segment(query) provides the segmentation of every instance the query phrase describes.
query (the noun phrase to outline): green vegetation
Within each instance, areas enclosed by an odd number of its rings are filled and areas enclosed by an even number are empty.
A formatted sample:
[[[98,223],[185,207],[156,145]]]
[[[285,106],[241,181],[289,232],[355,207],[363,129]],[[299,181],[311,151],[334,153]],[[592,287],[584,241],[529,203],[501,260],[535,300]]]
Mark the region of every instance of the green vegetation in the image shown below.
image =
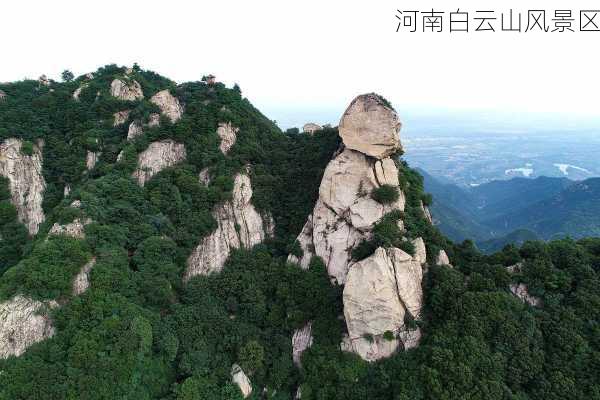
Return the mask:
[[[600,399],[600,276],[600,239],[562,240],[549,243],[527,242],[520,248],[509,245],[494,255],[482,255],[471,241],[453,244],[425,219],[420,202],[429,203],[421,177],[404,162],[399,162],[401,187],[406,197],[405,211],[387,214],[374,228],[373,237],[354,250],[353,257],[359,261],[380,246],[397,246],[412,254],[411,239],[424,238],[431,266],[424,280],[425,306],[422,320],[407,322],[425,333],[420,347],[371,364],[339,349],[345,329],[342,307],[342,288],[331,285],[324,263],[315,257],[307,271],[286,263],[287,253],[301,254],[296,238],[315,203],[324,168],[340,144],[336,129],[326,128],[312,136],[291,131],[285,134],[241,96],[241,89],[195,82],[179,85],[136,66],[130,77],[141,83],[147,100],[123,103],[108,96],[111,80],[125,75],[124,69],[109,65],[96,72],[93,81],[80,77],[51,85],[54,92],[31,81],[0,85],[9,97],[0,106],[0,139],[16,136],[30,142],[44,139],[44,175],[48,185],[44,202],[47,218],[38,235],[30,239],[11,205],[7,179],[0,179],[0,300],[22,293],[40,300],[56,299],[62,305],[51,311],[56,335],[29,348],[22,357],[0,360],[0,399],[159,399],[163,400],[242,399],[238,388],[230,382],[231,364],[239,363],[255,387],[251,399],[291,400],[300,387],[303,400],[491,399],[495,400]],[[234,175],[250,164],[254,204],[259,211],[274,216],[276,237],[250,250],[234,250],[221,273],[195,277],[185,284],[181,280],[191,250],[217,226],[211,213],[215,205],[231,196]],[[167,88],[186,106],[183,118],[174,125],[163,118],[159,127],[149,128],[137,139],[127,143],[127,125],[112,127],[112,113],[131,108],[130,121],[156,111],[148,97]],[[151,141],[169,138],[185,144],[188,156],[186,162],[158,173],[142,189],[131,177],[138,155]],[[81,215],[91,219],[83,240],[45,235],[54,222],[66,223]],[[292,363],[291,335],[311,320],[314,345],[304,353],[300,369]],[[217,125],[228,120],[241,129],[227,157],[218,150]],[[71,279],[93,256],[97,260],[90,274],[91,287],[82,295],[71,296]],[[544,304],[540,309],[526,305],[509,293],[509,284],[523,281]],[[455,268],[434,267],[434,261],[439,249],[446,249]],[[86,150],[102,151],[99,164],[91,172],[85,169]],[[198,182],[198,172],[208,166],[212,179],[208,187]],[[79,102],[71,98],[72,91],[84,84]],[[519,272],[510,274],[505,267],[522,262]],[[69,198],[62,198],[65,183],[73,187]],[[81,200],[79,210],[69,206],[73,200]],[[394,340],[394,332],[385,332],[385,340]],[[125,159],[115,163],[121,150]]]
[[[398,200],[399,194],[397,188],[391,185],[385,184],[372,190],[371,197],[378,202],[385,205],[394,203]]]

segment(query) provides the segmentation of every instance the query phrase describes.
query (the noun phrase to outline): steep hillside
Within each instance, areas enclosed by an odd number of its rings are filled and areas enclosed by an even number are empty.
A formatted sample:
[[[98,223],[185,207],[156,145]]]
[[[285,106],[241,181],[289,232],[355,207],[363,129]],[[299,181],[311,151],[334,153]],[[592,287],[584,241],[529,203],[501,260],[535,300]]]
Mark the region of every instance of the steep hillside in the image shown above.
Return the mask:
[[[543,239],[550,239],[554,237],[569,236],[576,238],[580,238],[588,236],[600,236],[600,178],[592,178],[573,184],[554,196],[489,221],[491,225],[500,227],[507,231],[519,228],[525,228],[537,232]]]
[[[387,99],[373,93],[356,96],[342,116],[339,126],[301,134],[285,133],[250,104],[237,85],[229,88],[211,78],[179,84],[139,67],[125,68],[110,65],[75,79],[26,81],[0,85],[0,400],[129,399],[194,400],[271,399],[275,400],[518,399],[591,399],[600,393],[598,322],[600,316],[600,239],[527,242],[519,249],[509,246],[491,257],[480,254],[469,240],[456,246],[433,225],[421,176],[403,161],[399,117]]]

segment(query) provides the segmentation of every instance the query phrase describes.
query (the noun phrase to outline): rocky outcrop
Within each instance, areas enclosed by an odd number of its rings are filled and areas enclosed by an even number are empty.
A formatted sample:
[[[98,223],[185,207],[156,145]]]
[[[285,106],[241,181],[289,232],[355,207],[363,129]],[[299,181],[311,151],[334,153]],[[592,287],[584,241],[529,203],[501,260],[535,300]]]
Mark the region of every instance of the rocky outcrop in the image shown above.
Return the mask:
[[[135,101],[143,98],[143,92],[141,86],[137,81],[133,80],[129,80],[126,82],[120,79],[114,79],[111,84],[110,92],[112,96],[125,101]]]
[[[38,79],[40,86],[50,86],[51,82],[49,78],[45,75],[41,75]]]
[[[443,249],[438,252],[438,255],[436,259],[436,265],[441,266],[443,265],[452,266],[450,262],[449,258],[446,252]]]
[[[345,149],[328,164],[321,182],[318,199],[312,214],[308,219],[298,239],[303,252],[302,258],[298,259],[292,256],[288,259],[293,262],[299,262],[303,268],[307,268],[311,258],[315,255],[320,257],[325,261],[330,276],[339,284],[344,284],[352,249],[369,237],[374,224],[391,210],[404,210],[405,198],[399,188],[399,200],[389,205],[380,204],[369,196],[372,190],[385,184],[398,182],[398,169],[392,160],[376,160],[356,151]]]
[[[214,272],[219,272],[233,249],[244,248],[248,249],[262,242],[268,235],[263,218],[256,210],[250,201],[253,193],[249,176],[244,173],[238,173],[235,177],[232,199],[216,206],[212,214],[217,222],[217,227],[215,231],[203,239],[190,256],[187,263],[187,268],[184,279],[187,280],[196,275],[207,275]]]
[[[172,96],[169,90],[162,90],[151,97],[150,101],[154,104],[158,106],[161,111],[161,113],[170,119],[172,123],[177,122],[181,117],[183,113],[183,108],[176,97]]]
[[[138,160],[137,167],[133,174],[133,176],[138,182],[141,187],[157,173],[164,169],[180,163],[186,159],[186,153],[185,146],[172,140],[169,139],[151,143],[148,148],[138,155]]]
[[[343,293],[344,314],[348,330],[348,336],[342,347],[356,353],[366,360],[371,361],[390,356],[403,344],[401,334],[407,331],[404,321],[407,313],[414,319],[419,319],[423,300],[421,284],[423,273],[421,260],[397,248],[378,248],[373,255],[352,265],[349,270]],[[408,346],[414,346],[414,338],[405,335]]]
[[[134,121],[130,123],[128,130],[127,140],[131,140],[143,134],[143,129],[142,125],[140,121]]]
[[[98,161],[99,158],[101,154],[101,152],[97,152],[87,151],[86,158],[86,169],[89,171],[93,169]]]
[[[113,114],[114,120],[113,122],[113,126],[117,126],[125,123],[129,117],[130,111],[131,110],[126,110],[124,111],[120,111]]]
[[[231,371],[232,383],[238,386],[244,398],[247,398],[252,392],[252,386],[250,381],[240,366],[233,363]]]
[[[314,123],[306,123],[303,127],[303,132],[305,133],[314,134],[314,132],[315,132],[322,129],[323,128],[319,125]]]
[[[398,133],[400,126],[396,113],[377,94],[360,95],[351,103],[341,119],[339,130],[345,145],[327,166],[319,189],[319,197],[314,208],[297,240],[302,250],[301,258],[290,255],[288,261],[299,263],[303,268],[307,268],[313,256],[319,256],[324,260],[330,276],[335,283],[343,284],[351,261],[351,252],[359,243],[370,238],[374,224],[390,211],[397,210],[403,211],[405,206],[405,197],[399,186],[398,169],[394,160],[388,157],[401,148]],[[400,197],[394,204],[383,205],[371,198],[370,193],[383,185],[390,185],[397,188]]]
[[[96,262],[96,258],[94,257],[87,263],[83,266],[74,279],[72,286],[72,291],[74,296],[80,295],[84,293],[88,289],[90,285],[89,275]]]
[[[312,323],[308,322],[305,326],[299,329],[296,329],[292,337],[292,345],[293,351],[292,355],[294,364],[300,367],[301,363],[301,358],[304,351],[311,347],[313,342],[312,327]]]
[[[540,298],[533,296],[529,293],[527,285],[523,283],[516,284],[511,284],[509,287],[511,293],[525,303],[535,307],[538,307],[542,305],[542,302]]]
[[[18,295],[7,301],[0,303],[0,358],[7,358],[11,356],[18,356],[24,353],[27,348],[34,344],[54,335],[55,332],[48,314],[49,309],[58,305],[54,302],[44,303]]]
[[[354,99],[345,112],[339,124],[339,134],[347,148],[358,151],[369,156],[380,159],[388,157],[401,149],[400,140],[398,134],[401,124],[396,113],[378,94],[365,94]]]
[[[0,102],[4,101],[7,97],[7,94],[2,90],[0,90]]]
[[[209,185],[211,181],[210,170],[208,167],[206,167],[199,172],[199,182],[207,186]]]
[[[420,207],[423,214],[425,218],[429,223],[433,225],[433,219],[430,211],[428,206],[425,206],[421,200],[420,205]]]
[[[84,89],[89,85],[87,84],[83,84],[75,90],[72,95],[73,99],[77,101],[79,101],[80,96],[83,90]]]
[[[221,140],[219,148],[223,154],[227,154],[232,146],[236,143],[237,135],[239,129],[233,126],[229,123],[220,123],[217,129],[217,133]]]
[[[42,172],[42,143],[33,146],[33,151],[31,155],[23,154],[21,151],[23,143],[20,139],[10,138],[4,141],[0,146],[0,175],[8,178],[10,183],[11,201],[17,210],[19,221],[26,225],[30,234],[35,235],[38,231],[39,224],[43,222],[45,218],[42,207],[43,195],[46,185]]]
[[[77,218],[71,222],[67,224],[63,225],[56,223],[52,226],[49,232],[49,235],[64,235],[79,239],[85,239],[85,226],[91,223],[93,221],[88,218],[85,219]]]

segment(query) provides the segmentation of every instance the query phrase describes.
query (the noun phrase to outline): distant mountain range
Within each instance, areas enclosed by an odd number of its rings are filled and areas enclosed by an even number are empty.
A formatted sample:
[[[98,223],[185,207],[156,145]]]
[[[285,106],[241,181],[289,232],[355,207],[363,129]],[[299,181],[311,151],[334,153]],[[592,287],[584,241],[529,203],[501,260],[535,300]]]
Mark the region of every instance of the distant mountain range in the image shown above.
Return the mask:
[[[600,236],[600,178],[592,178],[577,182],[565,178],[539,177],[534,179],[522,178],[514,178],[510,180],[494,181],[470,188],[463,188],[431,175],[422,169],[418,171],[424,176],[425,190],[433,195],[432,214],[440,229],[448,236],[457,242],[467,239],[473,239],[482,251],[494,251],[509,243],[518,243],[537,238],[545,240],[567,236],[578,238],[589,236]]]

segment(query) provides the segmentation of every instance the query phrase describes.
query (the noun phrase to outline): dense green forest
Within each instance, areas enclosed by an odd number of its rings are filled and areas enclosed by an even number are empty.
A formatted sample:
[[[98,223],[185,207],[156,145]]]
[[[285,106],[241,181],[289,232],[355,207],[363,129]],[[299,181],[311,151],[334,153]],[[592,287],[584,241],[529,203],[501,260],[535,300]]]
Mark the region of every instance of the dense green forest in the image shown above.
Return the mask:
[[[425,335],[419,347],[371,364],[339,348],[344,329],[341,288],[331,284],[323,261],[314,257],[308,271],[286,262],[287,255],[298,250],[295,240],[314,205],[324,169],[341,143],[336,128],[326,128],[313,135],[281,130],[244,99],[240,88],[197,81],[180,85],[136,65],[128,76],[141,84],[146,99],[131,102],[118,101],[108,93],[112,79],[125,76],[125,68],[109,65],[96,71],[91,81],[84,76],[45,86],[33,80],[0,85],[7,98],[0,102],[0,141],[15,136],[31,144],[43,138],[46,220],[34,238],[17,219],[5,178],[0,181],[0,302],[20,292],[38,300],[57,299],[61,306],[51,311],[57,334],[29,348],[22,356],[0,360],[0,399],[112,399],[227,400],[244,398],[229,376],[233,362],[241,366],[255,387],[250,399],[292,400],[300,387],[303,400],[493,399],[504,400],[600,399],[600,239],[562,240],[547,243],[528,241],[520,247],[508,246],[492,256],[481,254],[470,240],[455,245],[425,220],[419,205],[432,201],[423,191],[423,179],[402,160],[399,179],[407,201],[406,211],[386,215],[377,225],[372,238],[354,250],[358,261],[379,246],[399,246],[410,252],[410,241],[403,241],[395,220],[403,219],[407,238],[424,237],[431,266],[424,279],[425,313],[418,323]],[[231,197],[233,175],[250,164],[255,208],[273,216],[276,236],[251,249],[233,251],[222,272],[182,281],[187,257],[200,240],[216,228],[211,211],[216,204]],[[131,177],[139,154],[150,142],[170,138],[186,145],[187,161],[159,172],[142,188]],[[147,98],[166,88],[186,106],[182,119],[173,124],[166,118],[133,141],[127,141],[127,124],[112,126],[112,114],[127,108],[133,110],[127,120],[146,119],[157,109]],[[308,321],[313,321],[314,344],[303,356],[301,368],[292,363],[291,335]],[[84,215],[94,221],[85,227],[85,239],[46,235],[55,222],[66,223]],[[78,297],[71,294],[71,283],[80,267],[95,256],[90,288]],[[230,121],[240,128],[236,142],[226,157],[219,149],[218,122]],[[527,283],[530,293],[543,301],[543,307],[528,306],[509,292],[510,283]],[[454,268],[433,265],[438,249],[447,249]],[[102,149],[99,163],[89,172],[85,166],[86,151]],[[385,187],[373,196],[383,203],[392,201],[398,194]],[[208,166],[212,177],[209,186],[199,183],[198,172]],[[522,265],[517,273],[508,273],[507,266]],[[83,86],[79,102],[71,93]],[[76,199],[82,203],[80,209],[68,206]],[[66,184],[72,188],[68,197],[62,196]],[[123,162],[115,162],[123,150]]]

